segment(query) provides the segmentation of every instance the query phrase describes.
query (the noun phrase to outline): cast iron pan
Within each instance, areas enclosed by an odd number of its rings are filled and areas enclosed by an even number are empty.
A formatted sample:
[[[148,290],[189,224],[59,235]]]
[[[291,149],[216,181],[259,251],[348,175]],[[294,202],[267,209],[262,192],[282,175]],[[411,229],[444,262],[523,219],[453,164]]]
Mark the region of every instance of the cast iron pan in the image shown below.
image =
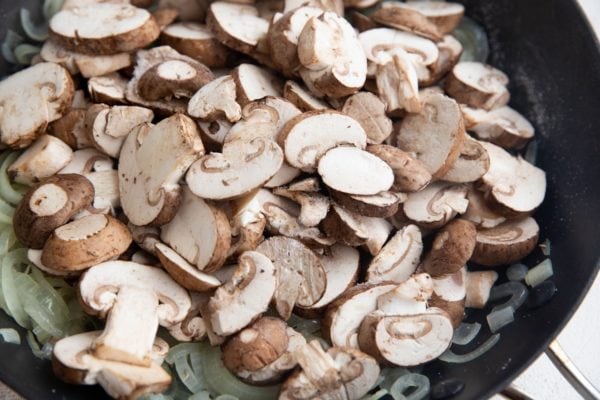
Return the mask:
[[[484,399],[503,389],[541,353],[571,317],[590,285],[599,267],[600,207],[600,47],[575,0],[498,0],[492,1],[464,0],[468,15],[484,25],[489,35],[491,47],[491,63],[507,73],[511,78],[512,106],[526,115],[535,125],[539,142],[538,164],[548,173],[548,189],[545,202],[535,215],[542,229],[541,238],[550,238],[558,293],[551,302],[541,308],[531,311],[524,308],[517,313],[514,323],[502,329],[500,342],[483,357],[467,364],[457,365],[435,362],[426,365],[423,372],[431,378],[432,384],[447,377],[459,378],[467,384],[458,399]],[[0,344],[0,379],[28,399],[87,399],[106,398],[99,388],[66,385],[53,377],[49,363],[35,358],[25,343],[20,346]],[[19,7],[39,8],[40,1],[32,0],[18,2],[0,0],[0,39],[8,27],[17,28]],[[0,327],[18,327],[6,315],[0,312]],[[527,260],[530,265],[540,260],[542,254],[535,254]],[[489,336],[489,332],[483,328],[478,340],[479,344]],[[8,67],[0,62],[0,77],[8,72]],[[482,320],[484,313],[470,315],[469,320]]]

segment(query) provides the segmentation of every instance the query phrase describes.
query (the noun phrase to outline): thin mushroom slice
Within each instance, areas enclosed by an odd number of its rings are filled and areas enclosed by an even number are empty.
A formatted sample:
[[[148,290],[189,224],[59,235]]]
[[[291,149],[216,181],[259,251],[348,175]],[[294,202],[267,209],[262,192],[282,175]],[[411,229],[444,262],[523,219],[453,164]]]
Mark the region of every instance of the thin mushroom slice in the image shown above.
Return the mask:
[[[482,192],[472,187],[468,189],[467,198],[469,203],[466,211],[461,217],[475,224],[479,228],[492,228],[506,221],[505,217],[490,209],[486,201]]]
[[[427,18],[430,21],[437,27],[437,31],[441,34],[447,34],[453,31],[458,25],[463,17],[465,8],[462,4],[442,1],[430,1],[426,2],[417,2],[395,3],[393,6],[416,11]]]
[[[478,230],[476,236],[476,243],[471,260],[479,264],[489,266],[507,265],[519,261],[533,251],[539,239],[539,226],[533,218],[529,217],[519,220],[509,220],[493,228]]]
[[[437,233],[430,251],[425,257],[422,263],[421,267],[423,271],[429,273],[432,277],[436,278],[441,276],[455,273],[461,269],[472,256],[476,243],[476,228],[471,222],[461,219],[457,219],[450,222]]]
[[[371,145],[367,147],[367,151],[375,155],[387,163],[391,168],[394,174],[394,182],[391,189],[395,191],[404,192],[417,192],[423,189],[430,183],[432,178],[424,163],[413,157],[407,153],[393,146],[383,144],[379,145]]]
[[[372,93],[364,92],[359,92],[347,98],[343,105],[342,112],[358,121],[365,131],[367,135],[367,142],[370,144],[379,144],[385,141],[392,133],[392,121],[386,116],[385,112],[386,104]]]
[[[190,118],[180,114],[176,114],[154,125],[147,123],[139,125],[130,132],[122,146],[119,159],[119,186],[122,207],[125,214],[134,225],[161,225],[171,220],[175,214],[180,200],[181,189],[178,182],[188,168],[205,151],[196,126]]]
[[[232,71],[232,76],[236,84],[237,90],[237,101],[243,106],[253,101],[269,96],[279,97],[282,92],[282,84],[279,79],[273,73],[266,69],[253,64],[242,63]]]
[[[252,5],[231,3],[223,1],[215,1],[209,7],[206,22],[208,27],[219,41],[226,46],[243,53],[252,56],[256,53],[256,49],[260,40],[264,38],[267,33],[269,26],[269,22],[263,18],[259,17],[257,8]]]
[[[418,86],[418,76],[414,66],[409,57],[408,53],[400,48],[394,50],[393,54],[388,62],[376,66],[375,79],[379,96],[386,105],[386,110],[388,114],[397,114],[403,111],[410,113],[417,113],[421,112],[423,105],[421,101]]]
[[[306,227],[299,223],[299,213],[287,210],[279,204],[267,202],[262,207],[262,212],[266,218],[267,222],[267,228],[271,234],[281,235],[298,240],[311,246],[319,247],[330,246],[335,243],[335,239],[324,235],[317,227]]]
[[[431,87],[436,84],[448,74],[454,67],[458,63],[463,52],[463,46],[453,35],[445,35],[442,41],[436,43],[438,49],[439,55],[437,59],[434,63],[427,66],[427,70],[419,69],[419,72],[424,72],[419,75],[419,85],[422,87]],[[443,89],[439,89],[443,92]]]
[[[7,171],[10,178],[15,182],[27,185],[31,185],[53,175],[62,169],[72,161],[73,157],[73,152],[71,148],[61,140],[53,136],[48,135],[44,135],[39,138],[26,150],[9,166]]]
[[[370,262],[367,273],[367,283],[377,283],[390,281],[398,283],[405,281],[415,272],[419,262],[423,248],[421,233],[418,227],[414,225],[410,225],[400,230],[391,238],[377,255]]]
[[[60,11],[51,18],[49,25],[49,29],[52,39],[69,50],[90,54],[109,55],[124,52],[130,52],[145,47],[158,38],[160,32],[159,28],[151,14],[147,11],[127,4],[101,3],[97,3]]]
[[[158,227],[148,226],[138,226],[128,222],[128,228],[132,234],[132,238],[135,243],[143,250],[147,252],[152,255],[156,255],[155,245],[161,241],[160,236],[160,231]]]
[[[434,290],[434,282],[428,274],[424,273],[412,274],[409,278],[398,283],[394,289],[380,295],[377,299],[377,310],[370,315],[413,315],[425,313]]]
[[[410,193],[403,205],[404,214],[411,220],[422,226],[430,228],[437,228],[446,224],[458,214],[466,211],[468,204],[466,197],[468,189],[464,184],[454,184],[447,182],[434,182],[421,191],[414,193]]]
[[[48,267],[43,264],[41,260],[42,254],[42,250],[31,249],[27,249],[27,258],[29,262],[42,271],[51,276],[55,276],[65,278],[73,278],[77,277],[81,275],[82,271],[76,271],[60,270]]]
[[[467,135],[463,143],[458,157],[450,169],[440,178],[443,180],[458,183],[464,183],[473,182],[479,179],[488,171],[490,164],[489,155],[483,146],[477,140],[473,139]]]
[[[83,149],[91,146],[85,127],[85,118],[86,108],[77,108],[73,107],[68,112],[58,119],[52,122],[48,125],[47,132],[48,134],[56,137],[61,140],[74,150]]]
[[[191,62],[188,60],[167,60],[154,65],[143,73],[139,78],[137,82],[137,93],[144,99],[150,101],[157,101],[162,99],[169,100],[173,98],[190,98],[201,87],[214,79],[212,72],[204,65],[195,61]]]
[[[236,99],[236,85],[232,76],[228,75],[224,75],[206,84],[195,93],[190,100],[187,107],[188,113],[191,116],[208,122],[217,120],[224,117],[231,123],[238,121],[242,116],[242,110]]]
[[[510,99],[510,95],[507,88],[509,81],[508,77],[501,71],[491,66],[482,63],[469,61],[470,62],[461,62],[454,66],[445,83],[445,91],[458,102],[474,108],[482,108],[486,110],[491,110],[506,105]]]
[[[322,264],[318,257],[307,247],[297,240],[280,236],[275,236],[261,243],[256,250],[269,258],[275,266],[278,285],[274,295],[274,300],[277,311],[284,320],[288,320],[295,305],[309,307],[319,301],[325,292],[327,284],[327,278]]]
[[[441,31],[438,25],[417,9],[404,7],[404,3],[396,2],[385,2],[380,8],[370,15],[371,19],[380,24],[389,27],[413,33],[426,38],[437,41],[441,40],[445,32]]]
[[[111,105],[118,105],[126,103],[126,90],[128,81],[118,73],[113,73],[105,75],[90,78],[87,83],[87,87],[92,101],[96,103],[103,103]]]
[[[388,63],[398,48],[408,53],[412,61],[416,64],[427,66],[434,64],[439,57],[439,50],[435,43],[428,39],[410,33],[388,28],[376,28],[360,33],[359,38],[368,60],[380,65]]]
[[[210,299],[206,293],[196,292],[190,292],[191,303],[191,307],[185,318],[179,323],[168,328],[170,336],[180,341],[188,342],[192,341],[195,342],[203,340],[207,335],[207,327],[202,315],[202,309]]]
[[[466,136],[461,111],[458,105],[453,99],[437,93],[427,93],[422,97],[423,109],[419,114],[410,114],[403,119],[396,136],[396,143],[399,148],[407,152],[415,152],[419,160],[423,162],[434,179],[439,178],[448,172],[458,157],[465,137]]]
[[[192,290],[198,292],[209,291],[221,285],[219,279],[200,271],[189,263],[171,248],[161,243],[157,243],[155,246],[157,256],[161,263],[173,279],[186,289]]]
[[[471,118],[469,126],[467,126],[467,130],[474,133],[479,139],[491,142],[501,147],[508,149],[522,149],[534,135],[535,131],[530,122],[522,115],[508,106],[504,106],[487,112],[483,110],[475,110],[476,112],[469,110],[464,110],[468,107],[463,107],[463,113],[468,113]]]
[[[433,283],[433,293],[429,302],[429,307],[436,307],[442,309],[450,316],[452,324],[455,329],[461,324],[465,316],[464,308],[466,303],[467,275],[466,267],[462,267],[461,269],[451,274],[443,275],[432,279]]]
[[[499,276],[497,272],[487,270],[485,271],[469,271],[466,275],[466,288],[465,307],[481,309],[485,307],[489,299],[491,289]]]
[[[301,209],[298,220],[304,227],[313,227],[318,225],[326,216],[330,206],[330,202],[329,198],[321,194],[313,192],[293,191],[282,188],[278,188],[273,191],[274,195],[279,195],[295,201],[300,205]]]
[[[322,100],[314,96],[306,89],[298,83],[291,80],[287,80],[283,88],[283,97],[290,101],[297,107],[304,112],[318,110],[324,110],[329,108],[329,105]]]
[[[228,120],[223,118],[224,119],[218,119],[210,122],[196,121],[201,137],[207,151],[220,151],[222,148],[224,140],[232,126],[232,125]]]
[[[385,218],[390,217],[396,214],[399,208],[399,204],[405,200],[406,196],[402,194],[388,191],[384,191],[373,195],[350,195],[330,189],[328,190],[333,200],[343,207],[352,212],[366,217]]]

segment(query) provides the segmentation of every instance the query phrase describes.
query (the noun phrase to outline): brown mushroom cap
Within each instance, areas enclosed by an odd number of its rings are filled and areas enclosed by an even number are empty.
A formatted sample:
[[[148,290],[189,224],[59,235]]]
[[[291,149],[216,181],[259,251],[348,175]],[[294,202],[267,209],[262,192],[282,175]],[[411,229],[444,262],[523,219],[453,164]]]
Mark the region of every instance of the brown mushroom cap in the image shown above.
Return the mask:
[[[452,221],[445,226],[437,233],[430,251],[426,256],[421,265],[424,272],[428,273],[434,278],[449,274],[453,274],[461,269],[471,257],[475,248],[477,231],[475,227],[471,222],[461,219],[457,219]]]
[[[506,87],[509,82],[508,77],[501,71],[491,66],[482,63],[469,61],[456,64],[446,80],[445,87],[446,92],[458,102],[476,108],[482,108],[488,110],[506,105],[509,101],[510,95]]]
[[[353,213],[336,204],[333,204],[327,216],[323,222],[322,227],[326,234],[350,246],[357,246],[366,244],[372,254],[377,254],[386,241],[392,228],[390,224],[383,218],[377,218],[367,217]]]
[[[405,200],[406,196],[401,193],[397,193],[389,191],[385,191],[372,195],[350,195],[330,189],[329,191],[330,195],[338,204],[352,212],[364,216],[382,218],[391,217],[397,213],[400,203]]]
[[[519,149],[523,147],[534,136],[535,132],[534,128],[528,120],[522,115],[513,109],[507,106],[497,108],[488,112],[484,110],[473,110],[463,105],[463,115],[468,114],[471,119],[467,129],[475,134],[479,139],[491,142],[497,145],[508,149],[512,148]]]
[[[181,98],[191,98],[197,90],[214,79],[212,72],[203,64],[196,62],[193,63],[182,60],[168,60],[157,64],[146,70],[139,78],[137,85],[137,91],[140,96],[146,100],[155,101],[162,99]]]
[[[391,189],[402,192],[418,192],[430,183],[431,179],[431,175],[422,161],[412,157],[407,153],[393,146],[381,144],[379,145],[369,145],[366,150],[370,152],[383,160],[391,167],[394,174],[394,183]]]

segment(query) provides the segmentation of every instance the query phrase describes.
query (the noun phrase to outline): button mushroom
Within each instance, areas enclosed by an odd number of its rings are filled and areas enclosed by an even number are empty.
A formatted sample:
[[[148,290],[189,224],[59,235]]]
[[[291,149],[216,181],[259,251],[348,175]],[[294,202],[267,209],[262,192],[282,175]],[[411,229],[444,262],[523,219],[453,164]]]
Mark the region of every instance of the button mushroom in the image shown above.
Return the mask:
[[[31,185],[55,174],[69,163],[73,158],[73,152],[69,146],[61,140],[56,137],[48,135],[42,135],[9,166],[8,170],[8,174],[13,181],[27,185]]]

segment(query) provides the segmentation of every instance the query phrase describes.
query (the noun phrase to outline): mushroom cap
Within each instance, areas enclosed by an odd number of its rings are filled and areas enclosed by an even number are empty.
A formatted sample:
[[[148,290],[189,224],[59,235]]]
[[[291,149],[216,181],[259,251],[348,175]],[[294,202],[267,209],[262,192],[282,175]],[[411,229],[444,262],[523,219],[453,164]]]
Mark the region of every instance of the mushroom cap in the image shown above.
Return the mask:
[[[479,139],[488,141],[504,148],[510,148],[521,149],[534,136],[535,130],[529,121],[522,115],[515,110],[507,106],[503,106],[487,112],[483,110],[476,110],[476,113],[470,113],[477,118],[466,128],[475,134]],[[465,107],[463,107],[463,113],[465,113]]]
[[[405,200],[405,195],[401,193],[397,193],[389,191],[383,191],[373,195],[350,195],[339,192],[330,188],[329,191],[331,197],[339,204],[350,211],[363,216],[381,218],[391,217],[397,213],[400,203]]]
[[[367,150],[383,160],[391,167],[394,174],[394,183],[392,186],[392,190],[404,192],[417,192],[426,187],[431,181],[431,175],[423,162],[413,157],[407,153],[393,146],[382,144],[377,145],[368,145]]]
[[[447,182],[438,181],[428,185],[425,189],[415,193],[409,193],[407,198],[403,205],[403,211],[407,217],[422,226],[432,228],[437,228],[442,226],[455,217],[457,213],[462,213],[466,211],[468,204],[466,197],[468,187],[462,184],[454,184]]]
[[[31,264],[32,264],[42,271],[51,276],[56,276],[65,278],[70,277],[78,277],[82,271],[67,271],[50,268],[44,265],[41,260],[42,254],[42,250],[28,249],[27,252],[27,258]]]
[[[161,263],[173,279],[179,284],[187,289],[199,292],[208,291],[220,286],[221,282],[215,277],[202,272],[190,264],[182,257],[169,247],[161,243],[155,245],[156,254]]]
[[[455,219],[442,228],[436,235],[430,251],[425,257],[421,266],[424,272],[428,273],[435,278],[449,274],[453,274],[461,269],[471,257],[475,248],[477,231],[473,223],[462,219]]]
[[[326,234],[350,246],[357,246],[366,244],[372,254],[377,254],[387,239],[392,229],[391,225],[383,218],[377,218],[367,217],[353,213],[334,203],[322,224],[322,227]]]

